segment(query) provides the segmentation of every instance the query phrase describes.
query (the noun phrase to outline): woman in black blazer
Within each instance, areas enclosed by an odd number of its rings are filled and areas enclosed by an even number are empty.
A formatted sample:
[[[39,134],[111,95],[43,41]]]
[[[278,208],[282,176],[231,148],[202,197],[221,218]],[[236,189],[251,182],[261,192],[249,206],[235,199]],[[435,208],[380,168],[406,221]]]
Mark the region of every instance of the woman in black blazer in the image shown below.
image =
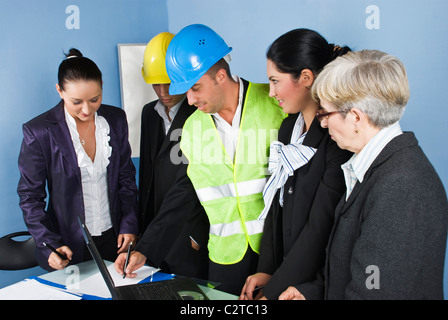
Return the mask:
[[[400,121],[410,96],[409,85],[404,64],[395,57],[377,50],[364,50],[349,53],[327,65],[319,75],[313,87],[313,93],[321,102],[322,112],[319,116],[322,126],[328,129],[332,137],[341,148],[352,151],[354,155],[342,168],[346,179],[347,191],[336,208],[334,225],[327,245],[325,267],[313,281],[292,286],[281,295],[280,299],[310,300],[315,299],[341,300],[348,299],[404,300],[443,299],[443,287],[448,219],[448,205],[446,192],[439,176],[419,145],[413,132],[402,131]]]
[[[271,149],[269,169],[272,175],[264,190],[265,208],[259,219],[266,218],[257,273],[248,277],[241,293],[240,299],[255,299],[259,298],[276,299],[289,285],[310,281],[323,266],[325,259],[325,249],[334,219],[335,208],[345,191],[344,177],[340,166],[350,158],[351,153],[340,149],[328,134],[328,130],[321,127],[316,117],[320,104],[311,97],[310,89],[319,71],[331,60],[351,50],[346,47],[342,48],[328,43],[322,36],[312,30],[297,29],[284,34],[271,45],[267,53],[267,71],[270,83],[270,95],[276,98],[283,110],[290,115],[284,121],[279,131],[279,140],[271,145]],[[263,291],[255,295],[256,288],[264,286]]]

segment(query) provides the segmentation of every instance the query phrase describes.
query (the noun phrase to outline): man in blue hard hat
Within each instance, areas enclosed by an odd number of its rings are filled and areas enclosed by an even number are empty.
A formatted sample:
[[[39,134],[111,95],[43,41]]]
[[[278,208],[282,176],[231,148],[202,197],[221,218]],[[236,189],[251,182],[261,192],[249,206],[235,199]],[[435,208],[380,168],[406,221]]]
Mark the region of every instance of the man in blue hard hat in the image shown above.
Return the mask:
[[[169,236],[178,231],[182,224],[196,214],[198,206],[204,208],[210,223],[208,244],[209,254],[209,280],[221,283],[218,289],[238,295],[243,287],[246,277],[256,270],[264,222],[259,216],[264,207],[262,192],[268,177],[267,166],[270,145],[277,137],[277,131],[286,116],[274,98],[269,97],[269,85],[252,83],[231,74],[227,59],[231,49],[217,33],[205,25],[195,24],[184,28],[173,38],[167,50],[166,65],[168,75],[171,80],[170,95],[186,93],[189,104],[198,108],[186,121],[182,131],[181,149],[188,162],[184,165],[183,174],[178,175],[177,183],[170,191],[160,213],[142,237],[131,257],[126,274],[132,277],[132,271],[143,265],[159,248],[159,244],[173,241]],[[116,268],[119,273],[123,266],[123,257],[116,260]],[[161,220],[176,217],[170,227]]]

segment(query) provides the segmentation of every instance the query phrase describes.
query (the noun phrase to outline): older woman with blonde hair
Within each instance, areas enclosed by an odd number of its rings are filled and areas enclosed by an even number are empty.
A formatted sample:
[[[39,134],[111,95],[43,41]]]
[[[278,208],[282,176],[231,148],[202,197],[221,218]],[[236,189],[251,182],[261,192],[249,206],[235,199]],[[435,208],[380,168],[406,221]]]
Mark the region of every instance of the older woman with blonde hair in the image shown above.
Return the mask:
[[[320,101],[322,108],[318,116],[323,127],[328,128],[331,137],[342,148],[354,152],[353,157],[342,166],[345,178],[347,190],[336,209],[335,222],[328,245],[325,268],[314,282],[288,288],[279,298],[288,299],[443,299],[443,275],[448,215],[448,208],[446,192],[438,175],[418,144],[413,132],[402,132],[399,122],[409,98],[409,86],[403,62],[388,54],[371,49],[347,54],[328,64],[318,76],[312,89],[313,96]]]

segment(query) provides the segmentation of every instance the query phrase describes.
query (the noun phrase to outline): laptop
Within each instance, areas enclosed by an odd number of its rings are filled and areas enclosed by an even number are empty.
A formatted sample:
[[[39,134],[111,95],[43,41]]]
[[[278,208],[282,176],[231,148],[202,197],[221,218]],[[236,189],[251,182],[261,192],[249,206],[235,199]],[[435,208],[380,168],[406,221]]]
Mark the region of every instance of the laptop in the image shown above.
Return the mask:
[[[90,232],[79,216],[78,219],[87,246],[111,294],[113,300],[210,300],[205,294],[191,278],[185,277],[175,278],[168,280],[153,282],[135,284],[116,287],[110,274],[101,256],[92,239]]]

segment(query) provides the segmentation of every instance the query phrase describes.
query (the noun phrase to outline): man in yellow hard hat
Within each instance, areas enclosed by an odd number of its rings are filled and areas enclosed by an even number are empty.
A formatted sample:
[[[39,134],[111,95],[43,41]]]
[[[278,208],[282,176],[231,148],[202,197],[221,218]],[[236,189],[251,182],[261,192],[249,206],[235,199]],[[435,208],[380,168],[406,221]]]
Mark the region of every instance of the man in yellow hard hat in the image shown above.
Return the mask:
[[[179,144],[182,128],[186,119],[197,109],[188,104],[185,94],[169,95],[170,80],[167,74],[165,64],[165,57],[168,46],[174,34],[167,32],[162,32],[150,40],[145,49],[142,73],[144,80],[152,86],[159,99],[146,104],[142,109],[139,179],[139,202],[141,229],[142,234],[157,215],[168,191],[174,183],[179,167]],[[165,272],[200,278],[207,278],[207,249],[206,245],[209,226],[207,220],[190,219],[178,233],[172,233],[173,244],[165,242],[160,244],[159,250],[151,255],[148,264],[159,267]],[[172,160],[171,154],[177,155]]]

